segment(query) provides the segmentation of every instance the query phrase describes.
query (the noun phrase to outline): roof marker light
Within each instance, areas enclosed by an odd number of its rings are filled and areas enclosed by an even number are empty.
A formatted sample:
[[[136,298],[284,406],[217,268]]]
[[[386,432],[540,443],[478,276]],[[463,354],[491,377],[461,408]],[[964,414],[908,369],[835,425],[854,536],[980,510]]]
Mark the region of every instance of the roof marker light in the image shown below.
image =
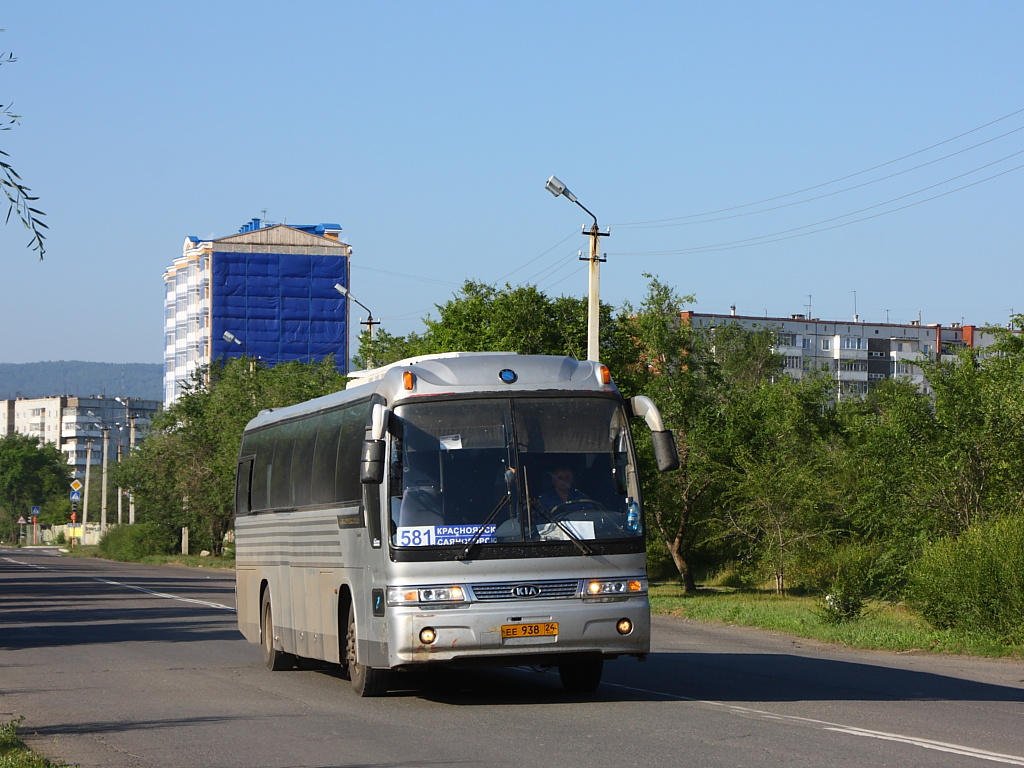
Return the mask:
[[[413,390],[415,383],[415,378],[414,374],[410,371],[403,371],[403,388],[406,390]]]
[[[607,385],[611,384],[611,378],[609,369],[603,364],[598,366],[598,375],[599,379],[602,384]]]

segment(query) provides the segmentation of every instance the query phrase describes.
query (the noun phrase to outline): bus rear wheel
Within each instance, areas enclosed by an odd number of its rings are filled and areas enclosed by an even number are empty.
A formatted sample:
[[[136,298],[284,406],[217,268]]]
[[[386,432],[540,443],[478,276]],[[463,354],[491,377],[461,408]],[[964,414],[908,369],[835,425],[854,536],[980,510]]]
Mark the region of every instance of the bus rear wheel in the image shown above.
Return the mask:
[[[352,687],[360,697],[377,697],[386,694],[388,689],[388,670],[374,668],[361,664],[356,659],[356,629],[354,609],[350,606],[346,640],[345,664]]]
[[[558,665],[559,675],[564,689],[570,693],[593,693],[600,684],[603,670],[603,658],[597,657],[568,662],[564,662]]]
[[[279,671],[291,669],[295,664],[295,657],[278,649],[276,645],[270,593],[268,588],[263,597],[261,612],[261,640],[263,659],[266,666],[273,671]]]

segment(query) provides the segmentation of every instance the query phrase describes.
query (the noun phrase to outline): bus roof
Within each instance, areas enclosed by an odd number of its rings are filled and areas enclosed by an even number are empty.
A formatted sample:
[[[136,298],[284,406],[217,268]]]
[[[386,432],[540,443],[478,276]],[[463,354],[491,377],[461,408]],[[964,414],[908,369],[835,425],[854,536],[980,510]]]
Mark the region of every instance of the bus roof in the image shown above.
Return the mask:
[[[603,383],[608,370],[602,364],[591,361],[579,361],[571,357],[523,355],[507,352],[455,352],[414,357],[366,371],[353,372],[346,390],[284,408],[263,411],[248,424],[248,429],[333,407],[375,394],[380,395],[390,408],[405,400],[431,395],[547,391],[618,392],[613,382]]]

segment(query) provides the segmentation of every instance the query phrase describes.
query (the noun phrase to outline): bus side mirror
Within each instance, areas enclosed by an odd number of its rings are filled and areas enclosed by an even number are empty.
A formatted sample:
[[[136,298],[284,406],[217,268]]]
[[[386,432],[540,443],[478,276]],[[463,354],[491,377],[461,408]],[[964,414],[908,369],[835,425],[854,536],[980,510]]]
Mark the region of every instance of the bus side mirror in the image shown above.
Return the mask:
[[[680,465],[673,434],[669,429],[662,431],[653,431],[652,436],[653,446],[658,469],[661,473],[678,469]]]
[[[360,468],[360,482],[364,484],[379,484],[383,483],[384,471],[385,440],[365,439],[362,445]]]

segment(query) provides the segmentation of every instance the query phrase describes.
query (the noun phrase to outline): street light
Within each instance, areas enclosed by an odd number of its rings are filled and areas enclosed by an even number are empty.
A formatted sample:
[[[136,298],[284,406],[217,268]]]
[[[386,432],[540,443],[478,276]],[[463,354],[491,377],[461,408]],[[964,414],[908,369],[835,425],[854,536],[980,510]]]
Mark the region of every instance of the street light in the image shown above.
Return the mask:
[[[583,210],[593,219],[593,224],[588,233],[584,229],[584,233],[590,236],[589,263],[587,359],[594,361],[599,360],[599,341],[600,307],[599,303],[600,281],[600,263],[605,260],[600,256],[599,237],[610,235],[610,230],[599,232],[597,217],[577,200],[571,191],[556,176],[551,176],[544,187],[555,197],[564,196]]]
[[[380,320],[374,320],[370,309],[351,294],[348,288],[337,282],[333,288],[345,298],[354,302],[365,310],[368,316],[366,321],[360,321],[360,324],[368,326],[369,330],[369,335],[372,351],[372,343],[375,337],[374,326],[380,324]],[[372,368],[372,360],[367,360]]]
[[[222,336],[223,340],[227,342],[236,344],[242,348],[243,350],[249,357],[256,358],[257,356],[252,353],[241,340],[229,331],[225,331]]]

